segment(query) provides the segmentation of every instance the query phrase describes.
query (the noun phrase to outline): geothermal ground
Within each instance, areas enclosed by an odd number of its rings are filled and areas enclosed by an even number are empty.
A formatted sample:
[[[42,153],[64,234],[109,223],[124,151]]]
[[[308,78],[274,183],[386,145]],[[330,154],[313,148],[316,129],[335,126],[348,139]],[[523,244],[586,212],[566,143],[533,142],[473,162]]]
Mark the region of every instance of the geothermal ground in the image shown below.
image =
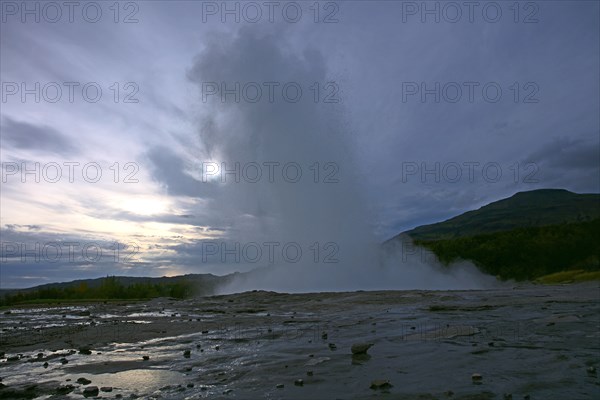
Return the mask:
[[[1,314],[0,369],[0,398],[136,398],[191,399],[202,398],[271,399],[353,399],[374,398],[407,399],[592,399],[600,393],[600,383],[597,372],[600,362],[600,289],[597,282],[576,285],[554,286],[526,285],[487,291],[393,291],[338,293],[285,294],[261,291],[180,301],[164,298],[142,303],[105,303],[43,307],[14,307]],[[367,354],[352,355],[351,346],[358,343],[373,343]]]

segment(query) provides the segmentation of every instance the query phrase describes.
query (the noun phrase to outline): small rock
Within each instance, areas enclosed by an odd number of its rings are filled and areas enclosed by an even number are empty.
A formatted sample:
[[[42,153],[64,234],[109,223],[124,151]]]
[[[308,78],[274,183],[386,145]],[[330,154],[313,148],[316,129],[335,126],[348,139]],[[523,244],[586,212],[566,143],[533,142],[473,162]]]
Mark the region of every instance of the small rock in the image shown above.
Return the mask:
[[[104,386],[99,389],[103,392],[112,392],[113,388],[113,387],[108,386]]]
[[[190,358],[191,354],[191,351],[189,350],[185,350],[183,354],[184,357],[186,358]]]
[[[62,386],[62,385],[57,388],[56,389],[56,394],[63,395],[67,394],[73,391],[75,388],[74,386],[69,384],[69,385]]]
[[[596,369],[594,366],[591,366],[587,368],[587,373],[591,375],[596,375],[597,370]]]
[[[321,336],[321,337],[323,340],[327,340],[328,336],[327,332],[323,332]]]
[[[234,390],[230,389],[226,389],[228,390],[223,391],[223,394],[228,394],[232,392]]]
[[[337,346],[333,343],[329,343],[328,345],[331,351],[332,350],[336,350],[337,348]]]
[[[78,378],[76,382],[82,385],[87,385],[91,383],[91,380],[89,380],[83,377],[79,378]]]
[[[44,353],[38,353],[37,356],[37,358],[43,358],[44,357]]]
[[[43,366],[44,368],[48,368],[49,365],[48,362],[44,362]]]
[[[313,376],[313,372],[314,371],[311,370],[307,371],[307,376]]]
[[[218,346],[217,344],[215,347],[215,351],[216,349],[218,351],[220,348],[219,344]]]
[[[367,352],[371,346],[372,348],[373,344],[371,343],[357,343],[352,345],[351,350],[352,354],[360,354],[367,353]]]
[[[92,353],[90,348],[86,347],[83,347],[79,348],[79,353],[85,355],[91,355]]]
[[[389,380],[375,380],[371,382],[370,388],[373,389],[384,389],[392,387],[392,386]]]
[[[141,358],[146,361],[150,359],[151,358],[147,355],[145,355]]]
[[[96,396],[99,394],[99,390],[97,386],[89,386],[85,388],[83,392],[84,397],[89,397]]]
[[[298,379],[294,381],[294,384],[297,386],[303,386],[304,383],[302,379]]]
[[[504,400],[511,400],[513,399],[512,394],[504,394],[503,397]]]
[[[479,382],[483,380],[481,379],[483,379],[481,374],[477,373],[473,373],[472,376],[472,380],[475,382]]]
[[[65,358],[61,358],[60,360],[61,364],[67,364],[68,362],[69,361]]]
[[[194,386],[194,384],[192,383],[188,383],[187,386],[189,388],[193,388]]]
[[[276,388],[280,389],[284,388],[284,384],[278,384],[277,383]]]
[[[452,397],[454,394],[455,393],[451,390],[449,390],[444,393],[444,394],[449,397]]]

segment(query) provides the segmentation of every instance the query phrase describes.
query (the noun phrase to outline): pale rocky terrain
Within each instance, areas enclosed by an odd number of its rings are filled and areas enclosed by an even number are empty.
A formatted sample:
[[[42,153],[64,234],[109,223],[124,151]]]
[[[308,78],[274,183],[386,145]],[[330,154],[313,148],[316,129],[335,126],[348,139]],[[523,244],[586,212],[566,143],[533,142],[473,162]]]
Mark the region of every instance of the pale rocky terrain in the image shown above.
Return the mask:
[[[554,286],[527,285],[483,291],[399,291],[287,294],[260,291],[179,301],[165,298],[139,303],[99,303],[73,306],[13,307],[2,311],[0,325],[0,398],[35,398],[48,399],[92,397],[110,398],[187,399],[207,398],[268,399],[361,399],[365,398],[420,399],[594,399],[600,392],[597,370],[600,363],[600,286],[596,283]],[[351,347],[357,344],[372,344],[367,353],[352,355]]]

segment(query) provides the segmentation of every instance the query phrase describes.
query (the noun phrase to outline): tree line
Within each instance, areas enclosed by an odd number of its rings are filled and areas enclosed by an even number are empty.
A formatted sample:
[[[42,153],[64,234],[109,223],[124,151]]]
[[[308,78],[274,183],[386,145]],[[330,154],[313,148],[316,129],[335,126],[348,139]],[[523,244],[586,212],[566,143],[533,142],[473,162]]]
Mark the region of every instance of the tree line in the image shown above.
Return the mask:
[[[127,285],[123,285],[116,276],[108,276],[100,281],[100,285],[90,286],[85,281],[76,285],[64,286],[52,286],[30,290],[7,293],[0,300],[0,306],[12,305],[21,303],[63,300],[67,301],[72,300],[141,300],[159,297],[171,297],[181,299],[189,297],[195,293],[194,286],[189,282],[181,281],[165,283],[140,282]]]

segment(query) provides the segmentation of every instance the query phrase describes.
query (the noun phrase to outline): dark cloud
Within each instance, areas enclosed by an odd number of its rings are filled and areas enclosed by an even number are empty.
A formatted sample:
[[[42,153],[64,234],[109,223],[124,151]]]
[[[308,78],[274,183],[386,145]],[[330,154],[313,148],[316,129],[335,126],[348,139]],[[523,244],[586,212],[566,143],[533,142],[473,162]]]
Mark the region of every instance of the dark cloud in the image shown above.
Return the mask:
[[[3,146],[13,147],[24,150],[30,150],[42,153],[52,153],[62,155],[72,155],[77,152],[77,148],[67,136],[51,127],[43,125],[37,125],[26,122],[18,121],[4,115],[1,121],[2,136]]]
[[[186,166],[184,158],[181,154],[177,154],[170,149],[163,146],[158,146],[150,149],[147,153],[147,157],[150,162],[150,166],[153,178],[166,189],[168,194],[175,196],[185,196],[199,198],[207,197],[214,193],[214,184],[210,182],[206,182],[196,179],[186,172]]]

